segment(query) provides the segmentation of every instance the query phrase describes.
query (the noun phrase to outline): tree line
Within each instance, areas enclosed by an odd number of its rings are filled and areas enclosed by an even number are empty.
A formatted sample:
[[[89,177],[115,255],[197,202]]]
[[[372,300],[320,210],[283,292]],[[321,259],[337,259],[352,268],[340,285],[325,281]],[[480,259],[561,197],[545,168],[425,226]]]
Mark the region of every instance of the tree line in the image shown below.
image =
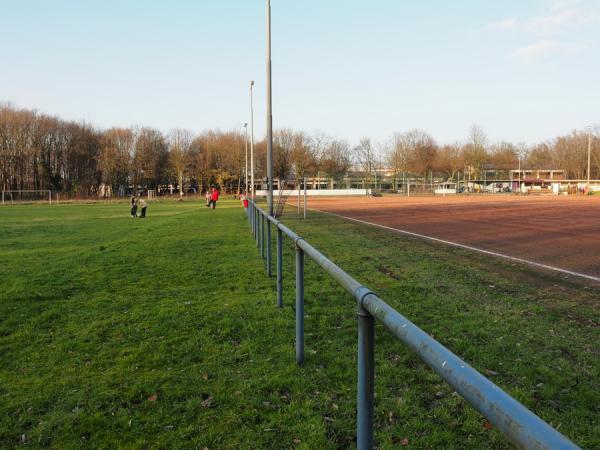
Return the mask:
[[[0,187],[4,190],[50,190],[76,196],[104,196],[125,195],[133,190],[173,190],[182,194],[191,190],[199,192],[214,184],[229,193],[244,190],[247,146],[250,154],[249,144],[242,129],[231,131],[211,130],[196,134],[189,130],[175,129],[167,133],[147,127],[113,128],[102,130],[83,122],[66,121],[56,117],[7,105],[0,105]],[[580,179],[587,177],[587,157],[588,135],[586,131],[579,131],[531,146],[507,142],[491,143],[483,129],[474,124],[464,142],[441,144],[423,130],[413,130],[393,134],[386,142],[376,143],[365,137],[356,145],[320,132],[311,134],[289,129],[275,130],[273,138],[274,177],[281,179],[312,177],[327,177],[340,181],[349,175],[370,179],[385,168],[399,178],[405,175],[451,179],[461,175],[477,179],[487,170],[505,171],[516,169],[520,162],[523,169],[563,169],[569,178]],[[265,180],[266,144],[264,139],[254,144],[256,180]],[[592,141],[592,178],[600,178],[600,140],[596,129]]]

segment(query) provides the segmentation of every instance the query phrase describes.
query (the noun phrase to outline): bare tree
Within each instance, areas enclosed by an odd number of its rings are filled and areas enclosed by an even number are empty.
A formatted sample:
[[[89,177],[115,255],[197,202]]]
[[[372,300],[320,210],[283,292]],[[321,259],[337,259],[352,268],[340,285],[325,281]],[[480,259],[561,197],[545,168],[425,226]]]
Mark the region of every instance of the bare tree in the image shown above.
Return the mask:
[[[332,140],[325,150],[323,165],[324,169],[328,175],[332,177],[334,180],[339,181],[345,176],[350,168],[352,163],[350,150],[350,146],[347,141],[341,140]]]
[[[127,187],[131,181],[130,176],[135,145],[134,144],[135,140],[134,135],[131,129],[123,128],[112,128],[104,133],[102,139],[102,149],[99,158],[99,168],[102,173],[102,178],[104,183],[111,188],[113,194],[119,192],[119,195],[124,195]]]
[[[426,176],[428,172],[432,171],[436,159],[437,145],[432,137],[427,133],[421,130],[415,129],[406,133],[406,137],[412,152],[410,163],[411,170],[422,175]]]
[[[276,130],[273,135],[273,175],[275,178],[286,179],[291,172],[292,156],[296,142],[295,143],[296,138],[293,130],[288,128],[284,129]]]
[[[364,172],[368,174],[369,182],[375,173],[376,177],[376,172],[380,165],[380,159],[371,142],[370,138],[366,137],[363,137],[358,145],[354,147],[353,151],[356,161]]]
[[[475,176],[479,175],[488,157],[487,151],[488,139],[484,130],[478,125],[475,124],[470,127],[469,132],[468,140],[463,149],[463,156],[469,170],[469,173]]]
[[[182,199],[184,194],[184,177],[191,163],[191,147],[193,140],[193,135],[189,130],[181,129],[175,129],[170,132],[169,139],[169,158],[171,166],[178,180],[180,199]]]
[[[560,137],[555,140],[554,145],[554,152],[556,159],[561,168],[565,170],[570,178],[582,179],[586,178],[587,162],[588,136],[586,132],[573,131],[570,135]]]
[[[240,190],[245,158],[244,136],[239,131],[231,131],[233,132],[216,133],[215,151],[219,154],[219,160],[220,164],[217,176],[217,181],[225,190],[236,191],[239,196]]]
[[[404,179],[404,174],[408,171],[411,157],[412,150],[406,137],[406,136],[400,133],[395,133],[392,137],[386,149],[386,159],[388,164],[393,171],[395,180],[395,184],[394,188],[396,189],[397,185],[397,179],[402,172]]]
[[[135,145],[134,165],[133,172],[135,185],[140,184],[147,189],[151,187],[156,188],[162,183],[165,178],[168,159],[168,146],[161,132],[151,128],[142,128],[137,134]]]
[[[332,137],[323,132],[319,131],[314,134],[310,137],[309,142],[310,147],[313,158],[313,175],[319,177],[321,171],[325,171],[324,166],[324,161],[325,163],[327,149],[332,141],[334,141]],[[313,186],[315,182],[313,178]]]
[[[513,144],[505,141],[492,145],[490,149],[491,153],[489,156],[489,160],[494,169],[508,171],[517,167],[518,161],[518,148]]]
[[[443,145],[438,151],[434,169],[443,173],[450,179],[454,178],[463,166],[464,162],[463,162],[461,149],[462,145],[458,143]]]
[[[305,133],[301,132],[296,132],[294,135],[294,142],[291,156],[292,168],[296,178],[300,180],[304,178],[307,174],[315,168],[315,157],[313,148],[311,145],[311,141]]]

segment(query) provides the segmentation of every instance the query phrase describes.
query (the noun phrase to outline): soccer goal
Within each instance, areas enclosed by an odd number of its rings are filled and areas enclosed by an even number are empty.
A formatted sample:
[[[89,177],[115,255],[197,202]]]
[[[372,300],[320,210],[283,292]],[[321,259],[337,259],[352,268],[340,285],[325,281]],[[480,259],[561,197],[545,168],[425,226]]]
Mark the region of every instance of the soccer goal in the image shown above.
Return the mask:
[[[2,205],[9,204],[19,204],[41,202],[46,202],[50,205],[52,205],[52,194],[51,190],[2,190]]]
[[[278,192],[276,200],[277,202],[274,209],[274,217],[281,217],[284,212],[286,204],[292,205],[297,202],[297,214],[304,217],[306,220],[307,199],[306,184],[306,180],[280,180],[278,182]]]

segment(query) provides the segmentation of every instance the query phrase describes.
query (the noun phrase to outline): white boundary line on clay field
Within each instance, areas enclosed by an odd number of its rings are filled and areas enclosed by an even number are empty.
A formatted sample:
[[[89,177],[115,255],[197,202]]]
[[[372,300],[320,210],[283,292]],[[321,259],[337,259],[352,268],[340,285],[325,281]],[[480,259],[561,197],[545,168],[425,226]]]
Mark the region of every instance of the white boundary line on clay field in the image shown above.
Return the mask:
[[[341,215],[326,211],[310,208],[312,210],[355,222],[372,226],[411,236],[420,238],[436,242],[451,246],[481,253],[501,258],[560,273],[589,280],[600,283],[600,277],[598,277],[568,270],[511,256],[463,244],[453,242],[433,237],[395,228],[346,216]]]

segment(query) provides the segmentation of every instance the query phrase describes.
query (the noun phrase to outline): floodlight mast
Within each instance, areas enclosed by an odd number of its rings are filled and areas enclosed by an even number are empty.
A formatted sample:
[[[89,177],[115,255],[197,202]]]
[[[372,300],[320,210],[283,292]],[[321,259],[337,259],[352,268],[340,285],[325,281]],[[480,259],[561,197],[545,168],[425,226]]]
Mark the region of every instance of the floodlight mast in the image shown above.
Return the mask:
[[[518,171],[519,175],[518,182],[518,192],[521,193],[521,157],[522,159],[521,153],[519,153],[518,158]]]
[[[245,173],[244,180],[245,188],[244,190],[247,197],[248,193],[248,123],[244,123],[245,133]]]
[[[588,128],[588,149],[587,170],[587,190],[588,194],[590,192],[591,176],[591,146],[592,126],[590,125],[586,128]]]
[[[273,144],[272,129],[272,91],[271,68],[271,4],[270,0],[267,0],[267,80],[267,84],[266,88],[267,92],[267,196],[268,214],[273,217],[273,179],[272,148]]]
[[[251,154],[250,158],[251,162],[250,161],[251,167],[251,191],[250,189],[253,201],[255,198],[255,182],[254,177],[255,173],[254,164],[254,131],[253,108],[253,99],[254,81],[250,81],[250,96],[251,118],[251,139],[250,144]]]
[[[526,150],[524,144],[521,144],[518,150],[517,154],[518,156],[519,168],[518,173],[519,171],[518,185],[519,193],[523,192],[522,191],[522,179],[521,162],[524,158],[526,153]]]

